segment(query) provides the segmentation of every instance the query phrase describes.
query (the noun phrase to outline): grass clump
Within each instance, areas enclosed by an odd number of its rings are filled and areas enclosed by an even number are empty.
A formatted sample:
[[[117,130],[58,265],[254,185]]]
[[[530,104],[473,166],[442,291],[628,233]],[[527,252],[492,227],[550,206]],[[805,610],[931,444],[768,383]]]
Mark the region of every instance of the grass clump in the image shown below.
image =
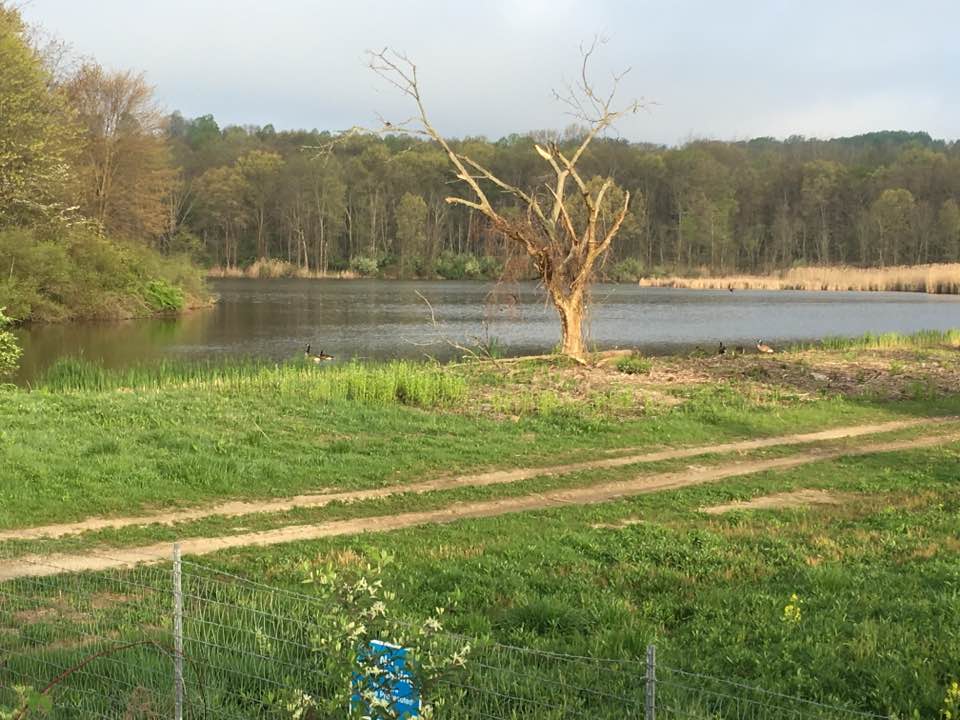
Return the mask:
[[[619,359],[616,364],[616,369],[622,373],[634,375],[641,374],[649,374],[652,368],[652,361],[638,354],[633,354]]]
[[[915,349],[960,346],[960,329],[949,329],[947,330],[922,330],[912,334],[892,333],[869,333],[856,337],[827,337],[817,343],[796,345],[793,350],[821,349],[838,351],[851,350],[870,350]]]
[[[394,403],[426,407],[446,406],[462,400],[466,394],[466,383],[463,377],[443,370],[439,366],[400,361],[383,364],[365,364],[354,362],[341,366],[319,367],[299,362],[273,364],[255,360],[235,361],[225,364],[212,361],[168,361],[113,370],[79,358],[61,359],[50,367],[37,383],[36,388],[53,392],[98,392],[123,389],[128,390],[188,388],[228,391],[263,391],[286,395],[295,394],[314,400],[343,400],[374,404]]]

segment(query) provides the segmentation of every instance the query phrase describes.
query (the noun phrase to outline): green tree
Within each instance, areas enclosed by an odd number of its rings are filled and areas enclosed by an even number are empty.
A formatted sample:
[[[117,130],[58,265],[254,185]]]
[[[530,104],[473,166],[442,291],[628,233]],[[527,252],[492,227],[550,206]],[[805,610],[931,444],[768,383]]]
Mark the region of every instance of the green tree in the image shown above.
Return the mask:
[[[147,84],[143,75],[125,71],[109,71],[94,62],[86,62],[65,82],[66,93],[83,129],[76,166],[80,184],[81,211],[94,220],[109,234],[130,238],[155,240],[169,230],[171,223],[168,199],[175,186],[176,174],[170,162],[170,151],[165,138],[161,133],[163,118],[154,100],[152,87]]]
[[[213,233],[219,240],[217,246],[219,250],[214,253],[217,263],[221,263],[228,268],[236,268],[238,263],[238,249],[240,233],[248,225],[250,218],[249,210],[244,201],[247,191],[245,178],[235,166],[222,166],[209,169],[199,178],[196,184],[198,207],[195,216],[202,225],[202,229]]]
[[[396,238],[399,250],[400,262],[400,273],[402,277],[409,277],[423,267],[424,260],[431,254],[428,249],[426,236],[427,222],[427,204],[421,196],[407,192],[402,197],[397,207],[396,214]]]
[[[813,238],[817,261],[821,264],[829,264],[831,260],[831,249],[835,233],[833,206],[836,200],[841,168],[838,163],[825,160],[820,160],[804,164],[801,200],[806,224],[805,231]]]
[[[43,66],[41,59],[29,46],[24,25],[18,11],[0,1],[0,225],[18,224],[52,216],[63,210],[70,179],[69,151],[75,132],[62,94],[52,87],[52,78]]]
[[[267,230],[268,211],[273,200],[283,162],[282,157],[277,153],[260,150],[253,150],[240,157],[237,162],[237,168],[244,180],[245,200],[252,212],[256,234],[256,254],[258,259],[265,259],[269,257]]]
[[[902,188],[884,190],[871,206],[871,217],[876,233],[875,249],[878,253],[877,260],[881,267],[889,263],[896,265],[900,262],[900,250],[911,233],[915,208],[915,201],[911,192]]]
[[[951,262],[960,261],[960,207],[954,199],[949,199],[944,201],[939,210],[938,217],[938,229],[941,259]]]

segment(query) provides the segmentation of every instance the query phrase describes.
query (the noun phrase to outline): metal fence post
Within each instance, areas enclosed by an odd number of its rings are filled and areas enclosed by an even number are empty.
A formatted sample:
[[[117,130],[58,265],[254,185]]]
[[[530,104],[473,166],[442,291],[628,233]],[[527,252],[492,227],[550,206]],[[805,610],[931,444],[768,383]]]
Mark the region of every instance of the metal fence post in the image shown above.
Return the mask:
[[[173,623],[174,643],[174,693],[175,697],[174,714],[174,720],[183,720],[184,685],[183,674],[183,610],[181,550],[179,544],[174,544],[173,551],[173,589],[174,611]]]
[[[655,720],[656,708],[656,656],[655,645],[651,644],[647,645],[646,662],[646,684],[644,697],[645,703],[645,720]]]

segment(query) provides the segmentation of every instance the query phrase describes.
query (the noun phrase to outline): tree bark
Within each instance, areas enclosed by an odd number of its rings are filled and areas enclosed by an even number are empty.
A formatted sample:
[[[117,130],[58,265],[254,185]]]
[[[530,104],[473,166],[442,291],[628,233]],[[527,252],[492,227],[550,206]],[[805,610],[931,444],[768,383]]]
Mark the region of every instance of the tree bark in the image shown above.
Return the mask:
[[[574,297],[566,300],[553,299],[554,306],[559,314],[561,325],[561,353],[576,358],[581,358],[587,353],[583,335],[583,321],[585,314],[585,309],[583,299]]]

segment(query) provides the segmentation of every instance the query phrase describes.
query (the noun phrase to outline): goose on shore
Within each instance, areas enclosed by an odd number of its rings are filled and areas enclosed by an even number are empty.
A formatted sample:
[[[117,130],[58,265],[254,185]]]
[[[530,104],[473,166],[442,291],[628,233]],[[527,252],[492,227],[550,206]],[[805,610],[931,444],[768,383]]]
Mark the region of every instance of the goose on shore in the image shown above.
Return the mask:
[[[717,352],[718,355],[725,355],[727,350],[722,341],[720,341],[719,344]]]
[[[758,339],[756,345],[757,351],[762,354],[773,354],[775,351],[771,346]]]
[[[305,352],[305,358],[308,360],[318,364],[327,361],[332,361],[334,357],[323,352],[322,350],[318,353],[311,353],[311,345],[307,344]]]

